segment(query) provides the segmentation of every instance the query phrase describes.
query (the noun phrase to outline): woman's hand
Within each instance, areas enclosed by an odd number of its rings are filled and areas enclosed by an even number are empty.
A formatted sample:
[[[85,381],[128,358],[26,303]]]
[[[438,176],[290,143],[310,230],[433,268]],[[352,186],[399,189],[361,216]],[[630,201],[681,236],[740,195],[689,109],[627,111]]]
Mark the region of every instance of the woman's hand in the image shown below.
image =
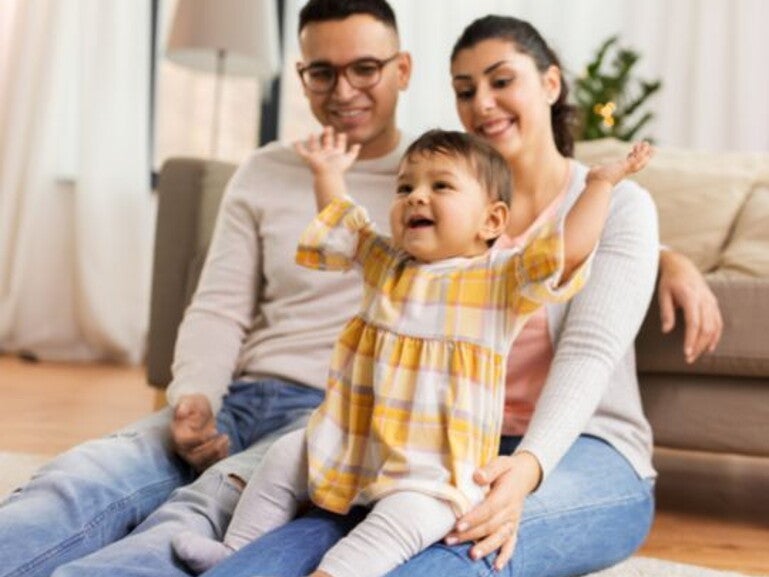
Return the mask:
[[[529,452],[521,452],[510,456],[501,456],[494,459],[484,467],[477,470],[474,475],[474,481],[480,485],[490,485],[490,490],[484,501],[458,520],[454,531],[447,536],[445,542],[450,545],[471,540],[477,541],[470,551],[472,559],[479,559],[499,549],[494,565],[496,571],[505,566],[513,554],[516,542],[518,528],[526,496],[538,486],[541,478],[541,468],[536,458]]]
[[[721,338],[723,327],[723,322],[717,299],[708,286],[701,273],[687,257],[674,251],[665,249],[660,254],[660,278],[658,286],[658,296],[663,332],[668,334],[675,326],[675,308],[683,309],[685,324],[684,353],[687,363],[693,363],[704,351],[713,352]]]

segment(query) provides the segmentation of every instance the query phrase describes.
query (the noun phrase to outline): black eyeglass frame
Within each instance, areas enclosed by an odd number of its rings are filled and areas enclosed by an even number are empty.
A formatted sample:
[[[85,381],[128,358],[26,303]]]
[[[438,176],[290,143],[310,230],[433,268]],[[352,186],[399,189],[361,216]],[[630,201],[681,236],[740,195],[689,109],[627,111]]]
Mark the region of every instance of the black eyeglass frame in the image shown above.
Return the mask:
[[[384,59],[380,59],[373,57],[365,57],[357,59],[342,65],[333,65],[329,63],[313,63],[306,65],[298,62],[296,66],[298,74],[303,85],[307,90],[316,94],[327,94],[332,92],[336,88],[341,72],[349,84],[356,89],[366,89],[375,86],[381,81],[382,71],[385,66],[395,60],[402,53],[398,51],[390,57]],[[357,85],[353,82],[348,74],[348,70],[352,67],[362,63],[369,63],[377,66],[377,72],[374,80],[361,85]],[[305,79],[304,73],[313,69],[328,69],[333,71],[334,76],[328,88],[323,90],[313,89]]]

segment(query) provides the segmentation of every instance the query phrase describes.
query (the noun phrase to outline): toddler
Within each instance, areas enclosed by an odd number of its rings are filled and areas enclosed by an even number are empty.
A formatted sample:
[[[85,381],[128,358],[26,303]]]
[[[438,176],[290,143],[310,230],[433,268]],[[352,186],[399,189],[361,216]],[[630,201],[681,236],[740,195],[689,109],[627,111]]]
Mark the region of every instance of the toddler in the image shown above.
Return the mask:
[[[528,317],[542,304],[570,299],[585,283],[589,259],[602,230],[614,184],[644,166],[652,153],[648,143],[637,144],[625,160],[592,168],[581,196],[558,225],[545,226],[521,249],[489,250],[506,228],[512,183],[507,162],[490,146],[466,133],[432,130],[410,145],[402,160],[390,216],[391,237],[377,235],[364,210],[345,195],[344,173],[356,159],[359,146],[347,147],[346,137],[329,129],[295,148],[312,169],[319,213],[300,238],[296,259],[301,265],[325,271],[361,267],[365,294],[358,314],[344,327],[333,352],[325,399],[312,416],[306,429],[287,434],[274,444],[245,489],[223,542],[214,541],[192,533],[181,534],[174,542],[175,551],[193,570],[202,572],[257,537],[291,520],[306,500],[335,513],[346,513],[352,505],[372,505],[367,517],[325,555],[314,577],[379,577],[446,535],[459,517],[483,499],[483,490],[472,479],[475,470],[497,456],[504,400],[504,374],[508,350]]]

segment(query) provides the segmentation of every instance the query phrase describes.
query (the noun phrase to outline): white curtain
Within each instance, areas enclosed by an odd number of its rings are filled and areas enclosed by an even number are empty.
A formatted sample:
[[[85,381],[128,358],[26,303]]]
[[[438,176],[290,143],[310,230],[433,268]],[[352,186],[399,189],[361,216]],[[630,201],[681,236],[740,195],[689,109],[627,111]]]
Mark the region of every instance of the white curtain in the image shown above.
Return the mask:
[[[619,34],[622,42],[641,53],[637,74],[646,79],[661,77],[663,90],[648,102],[657,117],[648,130],[660,144],[709,150],[769,150],[769,67],[764,60],[769,51],[769,36],[764,32],[769,21],[769,3],[765,0],[494,0],[390,0],[397,14],[404,48],[413,54],[415,66],[411,87],[399,106],[399,124],[414,134],[431,127],[459,128],[450,88],[448,57],[452,46],[462,29],[475,18],[491,13],[511,15],[529,20],[557,51],[568,74],[579,74],[600,44],[611,35]],[[304,0],[289,0],[284,37],[286,53],[280,127],[282,138],[293,139],[303,135],[314,125],[302,97],[293,64],[300,57],[296,39],[297,14]]]
[[[4,66],[0,71],[0,245],[0,350],[29,352],[46,359],[67,360],[105,359],[136,363],[143,357],[147,319],[154,207],[149,188],[149,120],[150,5],[149,1],[99,0],[1,0],[3,12],[0,57]]]

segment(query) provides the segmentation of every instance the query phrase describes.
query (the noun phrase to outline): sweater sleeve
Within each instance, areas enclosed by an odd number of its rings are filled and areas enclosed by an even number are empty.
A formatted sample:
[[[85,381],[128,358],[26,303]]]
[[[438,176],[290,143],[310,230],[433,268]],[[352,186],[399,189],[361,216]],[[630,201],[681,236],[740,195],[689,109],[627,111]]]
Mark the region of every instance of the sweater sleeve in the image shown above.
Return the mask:
[[[259,301],[260,246],[258,215],[250,199],[260,194],[255,184],[264,180],[257,178],[259,170],[255,164],[245,164],[232,178],[227,188],[218,214],[213,236],[195,294],[179,328],[174,354],[173,379],[167,391],[168,404],[175,406],[184,394],[203,394],[209,399],[215,415],[219,410],[225,393],[236,369],[241,347]]]
[[[372,224],[365,210],[348,199],[337,197],[320,212],[307,227],[301,236],[296,255],[296,263],[309,268],[321,270],[347,270],[355,263],[362,264],[376,238]]]
[[[556,345],[550,370],[527,431],[517,450],[530,452],[539,460],[545,479],[581,433],[596,410],[608,386],[610,377],[633,343],[649,304],[655,283],[659,248],[656,210],[648,193],[633,183],[620,183],[613,196],[608,219],[591,266],[591,278],[583,290],[569,304]]]

